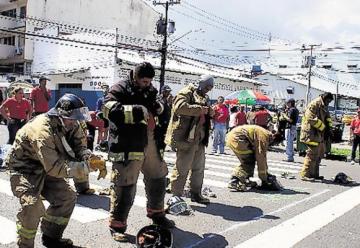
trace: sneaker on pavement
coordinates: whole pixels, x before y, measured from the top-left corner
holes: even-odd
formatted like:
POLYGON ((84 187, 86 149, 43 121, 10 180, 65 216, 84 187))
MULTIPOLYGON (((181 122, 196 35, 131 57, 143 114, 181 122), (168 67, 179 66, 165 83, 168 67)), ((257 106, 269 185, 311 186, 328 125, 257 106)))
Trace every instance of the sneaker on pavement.
POLYGON ((112 236, 115 241, 120 242, 129 242, 129 240, 126 234, 119 232, 112 232, 112 236))
POLYGON ((306 176, 300 178, 302 179, 300 180, 305 181, 311 182, 315 181, 315 178, 311 177, 304 177, 306 176))
POLYGON ((288 162, 294 162, 294 159, 285 159, 281 161, 288 162))
POLYGON ((353 159, 351 162, 351 165, 354 165, 355 163, 355 161, 353 159))

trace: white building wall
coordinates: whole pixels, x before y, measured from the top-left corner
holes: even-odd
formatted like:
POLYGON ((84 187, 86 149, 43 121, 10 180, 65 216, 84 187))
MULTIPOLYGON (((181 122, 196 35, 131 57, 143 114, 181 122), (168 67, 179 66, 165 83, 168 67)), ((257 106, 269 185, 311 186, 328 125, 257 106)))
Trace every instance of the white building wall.
MULTIPOLYGON (((159 19, 159 14, 141 0, 54 0, 28 0, 27 9, 27 15, 30 16, 62 23, 91 27, 102 30, 119 28, 119 34, 134 37, 148 39, 153 39, 153 34, 155 30, 157 20, 159 19)), ((33 41, 27 41, 25 58, 31 60, 33 56, 33 41)), ((27 30, 33 31, 34 27, 28 21, 27 26, 27 30)))
MULTIPOLYGON (((255 79, 268 85, 266 86, 261 86, 261 91, 269 97, 275 105, 282 103, 285 100, 289 98, 293 98, 297 101, 305 101, 306 97, 306 91, 307 87, 306 85, 295 82, 288 79, 282 78, 276 75, 267 73, 267 74, 260 75, 253 79, 255 79), (287 94, 287 87, 293 87, 294 91, 294 94, 287 94)), ((314 88, 311 88, 310 93, 310 100, 314 99, 324 92, 314 88)))

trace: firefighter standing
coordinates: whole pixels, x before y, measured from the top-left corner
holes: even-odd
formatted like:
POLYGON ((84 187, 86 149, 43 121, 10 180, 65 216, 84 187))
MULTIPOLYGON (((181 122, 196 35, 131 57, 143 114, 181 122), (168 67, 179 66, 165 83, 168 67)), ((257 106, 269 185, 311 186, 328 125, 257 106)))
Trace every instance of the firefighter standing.
POLYGON ((245 191, 247 186, 251 186, 251 182, 248 179, 254 175, 255 162, 257 163, 258 171, 258 176, 261 180, 263 189, 278 189, 275 177, 268 173, 267 159, 266 156, 268 147, 272 144, 280 142, 282 138, 278 132, 273 134, 265 129, 257 125, 243 125, 233 128, 228 134, 226 138, 226 145, 233 151, 240 161, 240 164, 235 167, 231 180, 228 186, 231 189, 238 191, 245 191))
POLYGON ((45 247, 72 247, 72 241, 68 239, 62 239, 63 232, 67 225, 75 205, 76 195, 64 177, 70 177, 81 178, 87 175, 92 165, 84 162, 94 156, 86 147, 84 134, 78 124, 78 120, 84 120, 88 118, 88 110, 77 96, 70 94, 65 94, 58 102, 55 107, 48 112, 33 119, 18 132, 12 148, 8 155, 6 162, 10 170, 10 180, 13 194, 20 199, 21 208, 17 216, 17 223, 18 243, 19 247, 34 247, 34 240, 41 217, 42 242, 45 247), (41 197, 42 195, 50 204, 46 212, 41 197))
POLYGON ((203 75, 200 79, 198 88, 190 84, 181 90, 175 97, 170 121, 165 140, 167 144, 176 150, 176 162, 170 179, 171 183, 171 190, 174 195, 181 197, 182 195, 189 171, 191 171, 190 180, 190 184, 191 200, 199 203, 206 204, 210 203, 209 199, 203 197, 201 193, 203 183, 205 164, 205 147, 208 143, 210 124, 210 118, 213 114, 213 110, 208 104, 208 96, 205 94, 213 88, 214 82, 213 76, 203 75))
POLYGON ((110 220, 109 227, 113 237, 117 241, 127 242, 125 233, 127 226, 127 220, 130 209, 133 204, 136 192, 136 185, 140 170, 144 175, 144 181, 147 200, 147 216, 152 219, 154 224, 160 225, 167 228, 173 227, 175 223, 165 217, 164 202, 166 184, 167 166, 162 157, 163 151, 159 149, 159 143, 163 137, 158 131, 159 125, 156 124, 155 117, 163 112, 163 107, 161 103, 156 101, 157 95, 157 90, 152 86, 151 82, 155 74, 154 67, 149 63, 145 62, 136 66, 135 70, 131 72, 129 78, 113 85, 105 98, 104 113, 105 118, 109 119, 110 124, 109 153, 108 155, 113 164, 111 195, 110 220))
POLYGON ((333 100, 333 95, 330 93, 324 93, 315 99, 308 105, 302 120, 301 128, 300 141, 304 143, 307 147, 306 156, 304 162, 303 167, 300 173, 301 179, 307 181, 311 181, 317 179, 323 179, 323 177, 319 175, 319 167, 321 160, 324 155, 325 151, 325 138, 331 134, 332 121, 329 114, 328 107, 329 103, 333 100))

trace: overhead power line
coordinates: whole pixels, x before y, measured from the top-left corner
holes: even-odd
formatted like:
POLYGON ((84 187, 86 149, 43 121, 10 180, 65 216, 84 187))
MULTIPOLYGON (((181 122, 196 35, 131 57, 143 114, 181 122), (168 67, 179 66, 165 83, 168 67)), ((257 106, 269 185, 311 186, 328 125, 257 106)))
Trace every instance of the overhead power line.
MULTIPOLYGON (((217 15, 204 10, 192 4, 185 0, 181 1, 186 5, 201 12, 208 17, 214 20, 217 19, 221 21, 222 22, 218 22, 238 30, 243 30, 243 31, 256 36, 264 37, 268 39, 269 39, 269 33, 260 32, 256 30, 250 28, 236 23, 224 18, 217 15)), ((271 40, 275 39, 282 42, 288 43, 292 43, 301 44, 301 43, 296 41, 296 42, 289 39, 285 39, 277 36, 271 35, 271 40)))

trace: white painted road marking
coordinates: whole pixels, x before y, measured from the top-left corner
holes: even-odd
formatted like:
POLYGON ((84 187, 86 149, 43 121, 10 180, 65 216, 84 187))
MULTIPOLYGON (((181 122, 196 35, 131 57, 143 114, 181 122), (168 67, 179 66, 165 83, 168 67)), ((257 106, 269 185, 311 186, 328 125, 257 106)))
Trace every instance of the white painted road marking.
MULTIPOLYGON (((94 209, 80 204, 76 204, 72 215, 71 218, 72 219, 76 220, 82 223, 86 223, 99 220, 108 218, 109 215, 107 211, 103 209, 94 209)), ((7 195, 13 196, 11 189, 10 182, 2 179, 0 179, 0 193, 3 193, 7 195)), ((146 197, 139 196, 135 196, 134 206, 145 207, 146 205, 146 197)), ((99 189, 103 189, 102 188, 96 185, 92 184, 91 183, 91 187, 99 189)), ((47 208, 50 204, 46 201, 43 201, 45 207, 47 208)), ((72 184, 74 183, 69 183, 72 184)))
MULTIPOLYGON (((264 213, 263 215, 255 217, 252 220, 246 221, 236 224, 233 225, 219 233, 217 234, 224 235, 230 231, 234 231, 241 227, 251 224, 268 215, 273 215, 277 213, 279 213, 283 211, 298 205, 304 202, 306 202, 321 195, 330 191, 331 190, 327 189, 322 191, 303 199, 291 203, 274 211, 268 213, 264 213)), ((192 244, 185 248, 188 248, 197 247, 201 244, 208 241, 208 240, 213 238, 217 236, 212 234, 199 241, 196 243, 192 244)))
POLYGON ((235 247, 237 248, 250 247, 261 247, 265 246, 269 248, 273 247, 280 248, 285 248, 293 246, 311 234, 335 220, 360 204, 360 187, 355 187, 350 189, 331 198, 325 202, 310 209, 278 225, 259 234, 235 247))
POLYGON ((16 223, 4 217, 0 216, 1 229, 0 234, 0 243, 3 244, 8 244, 16 241, 17 237, 16 230, 16 223))

